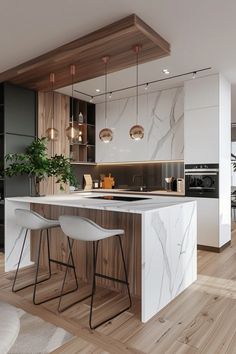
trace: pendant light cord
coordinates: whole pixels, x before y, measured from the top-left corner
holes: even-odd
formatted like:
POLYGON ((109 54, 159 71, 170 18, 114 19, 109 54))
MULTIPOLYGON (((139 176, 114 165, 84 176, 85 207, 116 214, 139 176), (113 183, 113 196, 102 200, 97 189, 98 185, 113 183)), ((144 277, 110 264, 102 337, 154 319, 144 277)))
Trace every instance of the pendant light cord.
POLYGON ((71 68, 72 84, 72 101, 71 99, 72 106, 72 114, 71 118, 72 126, 73 128, 74 122, 74 78, 75 72, 75 68, 72 64, 71 68))
POLYGON ((52 83, 51 87, 52 93, 52 117, 51 121, 52 125, 52 129, 54 129, 54 74, 52 74, 51 83, 52 83))
MULTIPOLYGON (((53 134, 54 130, 54 84, 55 78, 54 73, 51 73, 50 76, 51 87, 52 95, 52 111, 51 124, 52 130, 51 134, 53 134)), ((51 156, 54 156, 54 141, 55 140, 51 139, 51 156)), ((53 194, 54 192, 54 184, 53 186, 53 194)))
POLYGON ((138 78, 139 80, 138 76, 138 72, 139 56, 139 47, 136 47, 136 125, 138 125, 138 78))
POLYGON ((105 60, 105 128, 107 128, 107 60, 105 60))

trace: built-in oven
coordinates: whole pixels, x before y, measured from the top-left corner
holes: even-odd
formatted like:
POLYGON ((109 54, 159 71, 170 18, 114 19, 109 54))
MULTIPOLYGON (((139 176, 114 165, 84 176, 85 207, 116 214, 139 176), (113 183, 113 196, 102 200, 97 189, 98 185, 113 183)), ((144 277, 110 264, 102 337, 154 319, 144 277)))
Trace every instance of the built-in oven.
POLYGON ((219 198, 219 164, 185 164, 185 192, 186 196, 194 197, 213 198, 219 198))

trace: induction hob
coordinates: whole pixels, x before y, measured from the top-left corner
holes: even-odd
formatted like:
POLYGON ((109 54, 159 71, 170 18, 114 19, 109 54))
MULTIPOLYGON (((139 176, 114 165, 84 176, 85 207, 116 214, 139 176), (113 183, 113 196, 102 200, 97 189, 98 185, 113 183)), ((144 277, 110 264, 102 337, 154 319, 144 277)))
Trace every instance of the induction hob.
POLYGON ((110 200, 113 201, 123 201, 130 202, 144 200, 150 199, 152 198, 138 197, 121 196, 103 195, 105 196, 97 196, 89 197, 87 198, 94 199, 110 200))

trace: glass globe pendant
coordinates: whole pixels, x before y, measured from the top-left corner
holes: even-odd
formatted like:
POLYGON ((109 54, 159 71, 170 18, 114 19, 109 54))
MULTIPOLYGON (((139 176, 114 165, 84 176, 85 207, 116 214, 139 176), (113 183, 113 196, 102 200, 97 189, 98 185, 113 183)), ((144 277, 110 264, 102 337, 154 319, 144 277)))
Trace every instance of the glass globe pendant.
POLYGON ((74 83, 75 69, 75 65, 71 65, 70 68, 70 72, 72 80, 72 114, 71 118, 68 119, 71 120, 68 127, 66 129, 66 135, 70 143, 71 144, 78 143, 79 141, 80 135, 79 128, 74 126, 74 117, 73 113, 74 103, 73 105, 74 99, 74 83))
POLYGON ((99 137, 101 141, 105 143, 110 143, 108 142, 112 141, 113 137, 113 133, 111 129, 107 128, 102 129, 99 133, 99 137))
POLYGON ((130 137, 134 140, 137 141, 143 139, 144 135, 144 128, 140 125, 138 123, 138 61, 139 57, 138 57, 141 47, 141 45, 136 45, 133 49, 136 54, 136 124, 133 126, 131 128, 129 132, 130 137))
POLYGON ((54 128, 48 128, 46 131, 46 136, 48 140, 50 140, 54 141, 58 140, 59 134, 58 130, 54 128))
POLYGON ((79 133, 78 129, 77 129, 74 127, 72 122, 71 122, 69 127, 66 128, 66 135, 71 144, 79 142, 79 135, 80 137, 79 133))
POLYGON ((112 141, 113 137, 113 133, 111 129, 107 128, 107 65, 109 58, 110 57, 106 56, 102 58, 102 59, 105 65, 105 102, 105 128, 102 129, 99 133, 99 137, 102 142, 107 144, 108 143, 112 141))
POLYGON ((132 139, 137 141, 142 139, 144 136, 144 128, 140 125, 136 125, 132 126, 129 132, 130 136, 132 139))
POLYGON ((52 110, 51 123, 51 127, 49 127, 46 131, 46 136, 49 141, 54 141, 58 140, 59 136, 59 132, 58 131, 54 126, 54 87, 55 77, 54 73, 51 73, 50 76, 50 82, 52 86, 51 90, 52 96, 52 110))

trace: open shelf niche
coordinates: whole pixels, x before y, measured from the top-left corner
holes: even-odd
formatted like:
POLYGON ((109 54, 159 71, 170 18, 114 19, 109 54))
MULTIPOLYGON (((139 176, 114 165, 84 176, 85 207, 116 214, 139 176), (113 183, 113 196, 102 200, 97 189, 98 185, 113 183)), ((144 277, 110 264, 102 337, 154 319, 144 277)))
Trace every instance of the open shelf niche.
POLYGON ((74 127, 78 128, 80 132, 80 137, 78 143, 70 143, 70 158, 72 159, 72 163, 84 163, 86 164, 91 163, 95 163, 95 104, 89 103, 78 99, 74 99, 72 108, 72 99, 70 99, 70 117, 72 117, 72 111, 74 114, 74 127))

